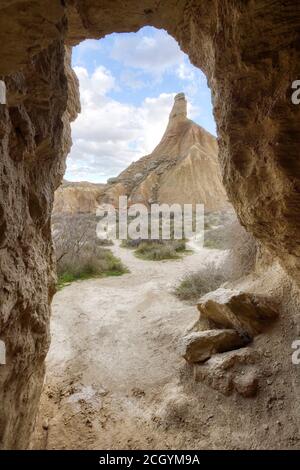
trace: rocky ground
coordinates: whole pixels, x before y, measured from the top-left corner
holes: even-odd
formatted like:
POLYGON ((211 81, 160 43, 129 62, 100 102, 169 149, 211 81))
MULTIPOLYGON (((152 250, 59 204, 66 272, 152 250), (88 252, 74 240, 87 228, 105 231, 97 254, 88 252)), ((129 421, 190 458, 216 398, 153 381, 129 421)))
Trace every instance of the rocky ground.
MULTIPOLYGON (((114 251, 130 269, 130 273, 117 278, 95 279, 74 283, 57 293, 53 303, 52 326, 52 342, 47 361, 47 373, 32 447, 36 449, 134 449, 275 448, 298 448, 300 438, 295 403, 289 394, 295 384, 284 369, 284 362, 290 364, 290 357, 279 342, 276 334, 258 337, 254 345, 222 356, 223 370, 213 368, 213 373, 206 367, 188 365, 181 357, 178 346, 183 333, 198 317, 196 308, 179 301, 172 293, 174 286, 183 275, 212 260, 219 263, 225 255, 225 251, 200 249, 180 260, 155 262, 137 259, 131 250, 115 246, 114 251), (239 365, 239 374, 247 373, 247 363, 251 366, 251 372, 259 382, 257 395, 247 398, 226 388, 232 362, 239 365), (256 359, 258 354, 265 359, 256 359)), ((289 337, 286 325, 281 331, 281 338, 289 337)), ((288 349, 291 343, 286 339, 288 349)))

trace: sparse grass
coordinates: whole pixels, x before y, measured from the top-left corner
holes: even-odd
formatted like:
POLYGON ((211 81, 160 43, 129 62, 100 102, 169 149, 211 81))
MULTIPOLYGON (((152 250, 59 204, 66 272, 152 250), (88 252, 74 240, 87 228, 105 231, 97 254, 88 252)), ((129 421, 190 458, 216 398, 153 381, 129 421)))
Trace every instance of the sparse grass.
POLYGON ((166 259, 176 259, 180 258, 183 253, 187 253, 186 246, 186 240, 150 240, 142 239, 134 240, 128 239, 122 241, 121 246, 135 250, 135 255, 140 258, 147 260, 158 261, 166 259))
POLYGON ((166 259, 176 259, 180 258, 180 255, 185 252, 186 248, 185 241, 181 240, 160 241, 154 242, 150 240, 149 241, 140 243, 138 247, 135 252, 136 256, 140 257, 147 260, 158 261, 166 259))
POLYGON ((57 287, 60 289, 74 281, 87 279, 96 277, 113 276, 119 276, 128 271, 122 263, 120 259, 116 258, 110 250, 103 247, 113 243, 109 240, 101 240, 97 238, 96 231, 97 220, 94 216, 83 214, 77 214, 75 215, 62 215, 56 218, 52 225, 57 265, 58 282, 57 287))
POLYGON ((147 242, 147 240, 141 239, 134 240, 129 238, 126 239, 121 241, 121 247, 133 249, 137 249, 140 245, 142 243, 147 242))
POLYGON ((204 245, 202 245, 206 248, 223 250, 228 249, 230 245, 226 227, 222 226, 223 227, 218 227, 213 229, 205 230, 204 235, 204 245))
POLYGON ((57 289, 59 290, 73 282, 78 280, 82 280, 89 279, 90 277, 88 274, 82 273, 80 275, 76 276, 70 273, 65 273, 61 275, 58 275, 57 284, 57 289))
POLYGON ((231 248, 231 240, 233 233, 232 227, 236 220, 236 216, 231 212, 224 212, 226 211, 218 213, 214 212, 205 215, 204 228, 204 247, 206 248, 223 250, 231 248))
POLYGON ((217 267, 214 263, 208 263, 201 269, 197 272, 191 273, 185 276, 180 283, 175 289, 174 293, 179 299, 188 301, 193 302, 198 300, 202 296, 209 292, 218 288, 222 284, 226 281, 225 275, 217 267))
POLYGON ((213 263, 209 263, 202 267, 198 272, 187 274, 181 281, 174 291, 175 295, 182 300, 194 302, 207 293, 216 289, 221 286, 224 282, 235 280, 247 275, 254 269, 256 258, 257 248, 257 244, 252 235, 245 231, 238 221, 229 220, 225 225, 209 230, 205 232, 205 242, 204 246, 208 248, 228 249, 228 254, 220 266, 213 263))
POLYGON ((220 250, 225 249, 223 243, 217 239, 213 238, 213 239, 207 237, 207 235, 205 234, 203 247, 205 248, 212 249, 216 249, 220 250))
POLYGON ((149 226, 149 239, 141 238, 134 240, 129 237, 121 242, 121 246, 127 248, 135 250, 135 255, 138 257, 146 260, 157 261, 168 259, 178 259, 185 253, 191 251, 186 249, 186 239, 182 239, 178 240, 174 238, 174 223, 171 218, 170 235, 170 239, 162 239, 162 231, 161 220, 160 223, 159 239, 150 239, 150 223, 149 226))
POLYGON ((74 281, 83 280, 96 277, 119 276, 129 271, 127 269, 122 263, 121 260, 117 258, 107 249, 96 247, 96 250, 86 250, 77 257, 70 257, 57 265, 58 277, 58 289, 74 281))

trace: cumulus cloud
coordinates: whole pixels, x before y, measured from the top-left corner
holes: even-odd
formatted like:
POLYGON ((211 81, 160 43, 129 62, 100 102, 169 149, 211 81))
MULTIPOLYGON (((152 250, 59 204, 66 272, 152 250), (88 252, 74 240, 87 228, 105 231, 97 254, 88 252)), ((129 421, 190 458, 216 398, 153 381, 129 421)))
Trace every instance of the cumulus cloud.
POLYGON ((136 106, 122 103, 111 98, 108 94, 116 85, 115 80, 110 71, 101 65, 91 75, 84 67, 74 67, 79 79, 82 107, 82 111, 72 126, 73 146, 68 161, 66 179, 77 180, 87 179, 91 181, 105 182, 108 177, 118 174, 133 161, 152 151, 161 138, 167 123, 170 110, 173 102, 174 94, 163 93, 155 98, 146 98, 140 106, 136 106))
POLYGON ((164 31, 160 30, 155 30, 153 34, 133 35, 121 35, 115 38, 111 52, 111 57, 119 61, 125 66, 133 67, 142 69, 154 75, 159 75, 168 69, 177 65, 184 60, 184 56, 175 40, 164 31))
POLYGON ((176 71, 176 72, 178 76, 181 80, 194 80, 195 78, 195 74, 194 70, 192 66, 186 62, 181 62, 183 63, 180 63, 176 71))
POLYGON ((103 100, 103 96, 113 89, 117 88, 115 80, 111 73, 108 69, 103 66, 100 66, 95 69, 90 77, 86 68, 78 66, 75 66, 74 69, 75 73, 76 73, 80 83, 80 97, 83 107, 94 106, 98 107, 102 100, 103 100))
POLYGON ((76 64, 79 65, 84 65, 86 61, 86 58, 87 54, 100 52, 102 49, 102 44, 99 40, 95 40, 89 39, 80 43, 80 45, 76 47, 76 64))
POLYGON ((121 72, 120 76, 120 80, 122 84, 132 89, 133 90, 139 90, 148 86, 150 86, 149 80, 145 80, 140 71, 135 71, 131 69, 126 69, 121 72))

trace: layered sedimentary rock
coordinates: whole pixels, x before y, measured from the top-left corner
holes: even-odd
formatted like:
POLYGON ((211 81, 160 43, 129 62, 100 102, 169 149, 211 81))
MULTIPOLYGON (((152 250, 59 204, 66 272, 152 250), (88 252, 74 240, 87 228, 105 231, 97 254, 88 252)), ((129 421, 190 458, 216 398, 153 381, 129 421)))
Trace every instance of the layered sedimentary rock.
POLYGON ((244 225, 277 257, 290 275, 299 283, 300 252, 299 235, 299 181, 300 107, 291 102, 291 82, 300 78, 300 51, 299 46, 300 4, 294 1, 274 2, 267 0, 240 1, 170 0, 159 2, 152 0, 115 1, 77 0, 2 0, 0 4, 0 79, 6 83, 8 104, 0 104, 0 337, 7 345, 7 365, 0 368, 0 432, 1 448, 27 447, 43 377, 43 361, 48 348, 50 304, 54 288, 50 224, 54 191, 62 180, 65 159, 70 143, 69 119, 74 118, 76 98, 67 100, 77 88, 68 86, 68 80, 75 84, 75 79, 66 65, 67 56, 64 45, 74 45, 86 38, 99 38, 112 32, 135 31, 146 24, 166 29, 175 38, 194 64, 206 73, 212 92, 219 142, 219 155, 224 183, 230 200, 244 225), (73 104, 73 110, 68 109, 68 101, 73 104))
POLYGON ((86 182, 72 182, 64 181, 55 192, 53 211, 54 214, 59 213, 95 213, 100 202, 103 191, 105 185, 86 182))
POLYGON ((213 327, 224 328, 233 328, 241 334, 247 335, 251 337, 261 333, 270 327, 274 321, 278 318, 278 312, 271 306, 272 299, 250 293, 242 292, 230 289, 220 288, 207 294, 201 298, 198 304, 198 308, 201 319, 206 319, 213 327))
POLYGON ((197 332, 193 332, 185 336, 182 340, 181 348, 183 357, 190 363, 194 363, 203 362, 210 358, 213 354, 237 349, 246 344, 244 338, 243 339, 235 329, 214 329, 197 332))
POLYGON ((221 173, 218 158, 218 148, 216 138, 191 120, 187 118, 187 103, 183 92, 175 95, 174 104, 169 117, 168 125, 160 142, 151 154, 144 157, 132 164, 116 178, 112 182, 105 191, 103 201, 117 205, 119 195, 127 195, 129 204, 140 203, 148 205, 153 203, 182 204, 192 204, 203 203, 207 211, 223 209, 228 205, 225 190, 221 181, 221 173))

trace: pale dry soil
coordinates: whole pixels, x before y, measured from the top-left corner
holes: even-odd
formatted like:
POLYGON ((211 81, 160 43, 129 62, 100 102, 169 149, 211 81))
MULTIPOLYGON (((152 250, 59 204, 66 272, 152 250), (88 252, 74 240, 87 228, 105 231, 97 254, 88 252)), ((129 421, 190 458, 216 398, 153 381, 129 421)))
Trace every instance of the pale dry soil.
POLYGON ((136 258, 131 250, 115 245, 113 251, 130 268, 130 273, 121 276, 75 282, 59 291, 54 298, 51 328, 52 332, 52 341, 47 360, 47 372, 32 447, 46 449, 178 449, 286 447, 297 445, 298 441, 291 441, 291 436, 295 436, 294 428, 288 429, 277 423, 281 411, 268 406, 269 395, 259 399, 246 399, 235 396, 226 397, 203 384, 194 384, 191 369, 180 356, 177 347, 179 338, 198 317, 196 308, 180 301, 172 294, 172 290, 184 274, 195 270, 208 261, 222 262, 225 252, 205 249, 196 250, 179 260, 153 262, 136 258))

